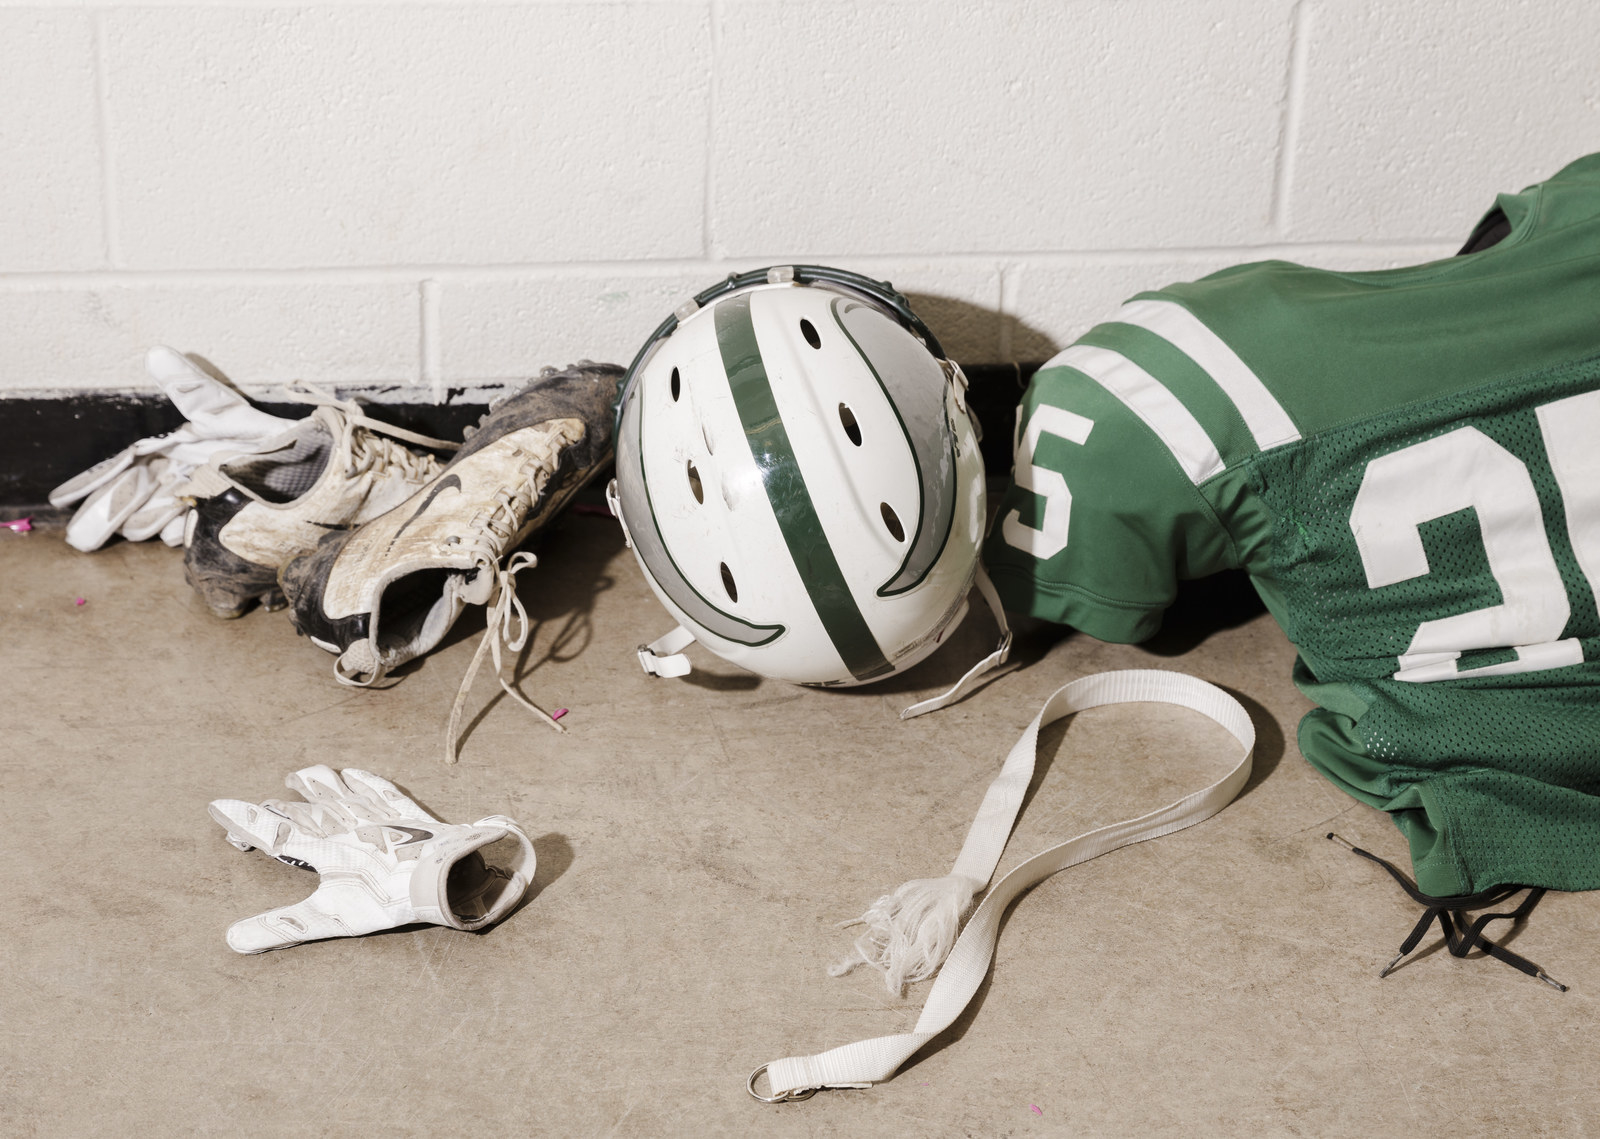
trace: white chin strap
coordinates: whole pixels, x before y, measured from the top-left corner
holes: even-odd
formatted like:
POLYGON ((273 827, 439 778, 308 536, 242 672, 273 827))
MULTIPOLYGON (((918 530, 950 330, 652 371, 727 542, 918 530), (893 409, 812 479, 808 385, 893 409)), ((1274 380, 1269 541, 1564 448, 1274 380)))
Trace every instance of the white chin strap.
MULTIPOLYGON (((1012 634, 997 592, 981 564, 976 573, 975 583, 993 614, 1001 635, 996 649, 977 663, 946 692, 908 707, 900 713, 900 719, 907 719, 945 707, 969 694, 985 674, 1006 662, 1012 642, 1012 634)), ((647 645, 638 646, 638 658, 644 671, 655 676, 676 678, 688 675, 693 668, 684 651, 696 638, 681 625, 647 645)))
POLYGON ((637 651, 640 663, 646 673, 661 677, 676 678, 688 675, 692 670, 692 665, 683 651, 696 639, 684 626, 679 625, 666 634, 647 645, 640 645, 637 651))
POLYGON ((869 930, 855 945, 863 961, 884 971, 891 987, 938 973, 918 1021, 910 1032, 862 1041, 810 1056, 784 1058, 759 1067, 749 1077, 749 1093, 769 1103, 807 1098, 819 1088, 863 1088, 890 1079, 902 1065, 961 1016, 989 972, 1002 915, 1018 895, 1053 873, 1128 845, 1181 830, 1216 814, 1239 793, 1250 775, 1255 733, 1251 718, 1234 698, 1215 686, 1179 672, 1132 670, 1097 674, 1068 683, 1052 695, 1012 749, 998 778, 990 786, 951 873, 942 879, 912 881, 872 905, 862 922, 869 930), (1033 775, 1040 728, 1069 714, 1101 705, 1161 701, 1205 714, 1226 729, 1243 749, 1228 773, 1207 787, 1140 817, 1102 827, 1036 854, 989 887, 1033 775), (983 891, 985 896, 956 936, 967 907, 983 891), (765 1071, 771 1090, 765 1097, 755 1090, 756 1080, 765 1071))
POLYGON ((975 579, 975 583, 993 615, 1000 632, 1000 638, 995 650, 979 661, 946 692, 909 706, 900 713, 900 719, 909 719, 944 707, 961 699, 972 691, 981 677, 1006 662, 1012 642, 1012 634, 999 597, 984 567, 980 563, 975 579))

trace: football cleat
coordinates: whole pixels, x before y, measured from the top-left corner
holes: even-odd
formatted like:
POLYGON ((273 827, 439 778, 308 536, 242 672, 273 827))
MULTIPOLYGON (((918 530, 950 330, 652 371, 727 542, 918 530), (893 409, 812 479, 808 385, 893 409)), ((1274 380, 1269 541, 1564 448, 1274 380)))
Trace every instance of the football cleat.
POLYGON ((492 606, 488 638, 503 637, 513 649, 522 642, 509 634, 513 613, 522 616, 522 636, 526 636, 527 620, 515 598, 514 573, 533 561, 528 557, 502 569, 502 560, 560 510, 612 457, 613 406, 622 368, 585 361, 560 372, 550 367, 518 393, 496 402, 449 463, 401 504, 358 528, 324 535, 313 551, 290 562, 279 575, 297 629, 325 650, 338 654, 334 674, 345 685, 370 686, 399 666, 436 648, 468 603, 492 606))
POLYGON ((310 551, 331 531, 342 531, 381 515, 438 474, 441 464, 431 454, 405 446, 401 439, 434 449, 453 449, 460 445, 423 436, 366 417, 353 402, 339 401, 307 385, 293 392, 297 398, 320 404, 313 413, 254 450, 214 458, 196 472, 179 493, 196 504, 184 536, 186 577, 213 613, 226 619, 240 616, 258 598, 268 610, 284 605, 277 573, 294 558, 310 551))

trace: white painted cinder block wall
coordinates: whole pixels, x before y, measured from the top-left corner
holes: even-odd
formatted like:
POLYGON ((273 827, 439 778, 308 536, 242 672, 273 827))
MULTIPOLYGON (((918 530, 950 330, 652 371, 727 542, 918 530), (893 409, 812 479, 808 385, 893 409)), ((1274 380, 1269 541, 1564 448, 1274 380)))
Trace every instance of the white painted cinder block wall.
POLYGON ((1042 360, 1132 292, 1268 256, 1344 268, 1398 265, 1451 254, 1498 190, 1519 189, 1600 145, 1600 4, 1571 0, 539 0, 521 3, 2 3, 0 21, 0 395, 148 387, 139 361, 156 342, 203 354, 251 391, 301 377, 344 386, 399 382, 424 398, 583 357, 623 361, 678 302, 731 271, 784 262, 828 262, 886 279, 910 294, 955 357, 969 363, 1042 360))

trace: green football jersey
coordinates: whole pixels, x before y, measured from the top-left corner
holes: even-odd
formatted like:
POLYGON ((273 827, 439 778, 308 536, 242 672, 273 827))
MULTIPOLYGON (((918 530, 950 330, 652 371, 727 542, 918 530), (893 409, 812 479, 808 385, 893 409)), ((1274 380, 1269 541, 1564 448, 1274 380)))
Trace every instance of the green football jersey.
POLYGON ((1390 812, 1408 839, 1420 888, 1451 896, 1511 883, 1571 890, 1600 887, 1600 166, 1600 154, 1576 162, 1545 183, 1498 200, 1510 233, 1485 250, 1392 271, 1338 273, 1278 261, 1247 265, 1136 297, 1037 372, 1019 409, 1014 476, 985 549, 986 563, 1006 605, 1112 641, 1135 642, 1154 632, 1179 580, 1242 567, 1298 650, 1295 681, 1319 706, 1301 721, 1299 747, 1310 762, 1354 797, 1390 812))

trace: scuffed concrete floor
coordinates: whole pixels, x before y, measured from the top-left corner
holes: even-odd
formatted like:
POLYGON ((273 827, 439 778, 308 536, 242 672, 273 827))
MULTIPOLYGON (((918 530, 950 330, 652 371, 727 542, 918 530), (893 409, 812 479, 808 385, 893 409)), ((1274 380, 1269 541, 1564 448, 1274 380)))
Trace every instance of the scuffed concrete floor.
MULTIPOLYGON (((4 681, 0 838, 11 896, 0 910, 0 1134, 31 1135, 1215 1135, 1590 1134, 1600 1130, 1594 1027, 1600 977, 1600 896, 1549 895, 1513 944, 1573 988, 1562 995, 1494 961, 1450 958, 1433 932, 1415 961, 1378 980, 1418 912, 1378 868, 1323 839, 1329 829, 1402 863, 1405 845, 1385 817, 1334 791, 1296 752, 1293 727, 1307 706, 1288 680, 1293 651, 1232 584, 1192 590, 1154 647, 1117 647, 1036 627, 1021 632, 1017 666, 954 709, 901 723, 898 708, 947 684, 992 642, 981 614, 911 676, 858 691, 808 691, 756 679, 693 649, 701 671, 678 683, 642 675, 632 649, 669 627, 609 519, 578 515, 551 533, 520 591, 539 627, 517 670, 523 689, 547 707, 570 706, 566 737, 537 723, 480 675, 458 768, 441 763, 445 717, 483 625, 476 614, 390 690, 350 691, 281 612, 216 622, 183 584, 180 554, 153 543, 75 554, 52 532, 0 533, 0 641, 4 681), (1121 666, 1185 669, 1234 691, 1258 722, 1257 771, 1242 797, 1211 822, 1067 871, 1024 896, 1004 925, 995 968, 968 1015, 889 1083, 772 1107, 748 1099, 744 1079, 760 1062, 910 1029, 929 986, 891 997, 871 971, 828 977, 851 937, 834 925, 903 879, 945 874, 998 764, 1049 692, 1077 675, 1121 666), (205 810, 209 799, 278 797, 286 773, 317 761, 380 771, 451 822, 507 812, 537 837, 537 893, 503 925, 479 936, 430 926, 244 958, 223 944, 229 922, 309 893, 312 876, 229 846, 205 810)), ((1190 713, 1138 706, 1090 712, 1045 733, 1046 770, 1001 869, 1054 842, 1159 805, 1225 771, 1231 752, 1223 732, 1190 713)))

